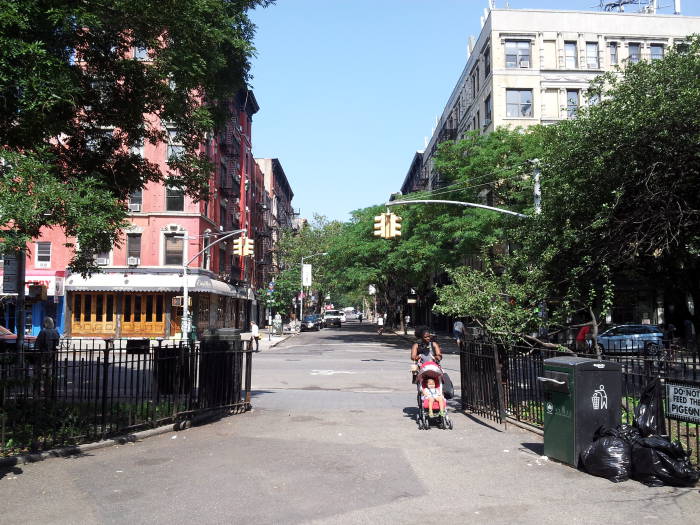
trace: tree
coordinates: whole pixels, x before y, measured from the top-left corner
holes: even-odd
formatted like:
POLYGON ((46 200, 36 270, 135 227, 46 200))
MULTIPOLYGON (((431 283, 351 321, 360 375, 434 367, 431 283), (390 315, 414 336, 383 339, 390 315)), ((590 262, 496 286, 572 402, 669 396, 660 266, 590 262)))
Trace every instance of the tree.
POLYGON ((562 318, 581 307, 603 313, 611 306, 615 283, 624 278, 655 287, 688 290, 697 298, 700 292, 700 159, 697 154, 700 144, 700 40, 695 37, 686 51, 671 50, 664 59, 629 64, 621 71, 604 75, 593 83, 590 94, 598 97, 602 102, 580 111, 578 118, 542 130, 542 213, 520 229, 517 241, 523 246, 512 270, 531 281, 548 296, 560 299, 562 318))
MULTIPOLYGON (((486 188, 495 192, 495 201, 523 207, 533 185, 522 160, 537 157, 542 161, 542 213, 520 221, 508 219, 474 228, 474 238, 488 239, 481 245, 490 247, 478 278, 468 271, 452 274, 453 285, 440 292, 439 311, 478 317, 497 326, 505 324, 482 307, 496 292, 509 295, 523 294, 522 309, 547 301, 555 325, 570 324, 573 317, 585 313, 597 334, 598 319, 611 308, 616 286, 623 278, 642 286, 664 288, 676 303, 684 303, 687 289, 696 299, 700 294, 700 159, 697 154, 700 143, 700 40, 695 37, 684 51, 671 50, 663 60, 627 65, 624 70, 604 75, 594 82, 588 95, 597 97, 601 102, 580 110, 577 118, 551 126, 530 128, 523 136, 521 147, 489 148, 488 138, 443 145, 436 164, 454 181, 467 176, 474 184, 471 191, 486 188), (501 175, 480 181, 474 179, 481 158, 501 175), (508 246, 499 254, 493 250, 505 240, 508 246), (460 297, 460 291, 477 297, 460 297)), ((504 135, 500 139, 518 144, 517 138, 504 135)))
POLYGON ((79 248, 71 263, 74 270, 93 271, 92 254, 112 247, 126 215, 124 201, 128 194, 150 182, 168 179, 195 198, 204 197, 212 167, 200 149, 206 135, 222 127, 231 108, 227 102, 247 83, 254 28, 246 14, 249 9, 269 4, 268 0, 171 0, 167 3, 129 0, 114 2, 76 2, 65 0, 0 1, 0 157, 3 161, 0 203, 0 224, 4 230, 0 251, 21 249, 43 227, 59 226, 78 239, 79 248), (133 149, 146 141, 154 143, 171 139, 169 131, 174 130, 182 152, 169 158, 167 171, 139 156, 133 149), (26 215, 31 209, 43 211, 33 218, 26 215))

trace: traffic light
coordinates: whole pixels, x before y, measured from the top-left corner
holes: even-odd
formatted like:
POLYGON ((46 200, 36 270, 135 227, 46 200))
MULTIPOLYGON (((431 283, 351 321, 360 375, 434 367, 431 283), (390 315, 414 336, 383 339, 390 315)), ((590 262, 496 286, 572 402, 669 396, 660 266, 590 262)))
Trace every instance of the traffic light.
POLYGON ((238 238, 234 239, 233 244, 233 252, 232 250, 233 255, 242 256, 244 255, 244 248, 243 246, 244 240, 243 236, 238 238))
POLYGON ((401 236, 401 226, 402 218, 392 213, 393 214, 389 214, 389 228, 388 237, 391 238, 401 236))
POLYGON ((374 235, 379 237, 386 238, 386 227, 385 214, 381 214, 374 217, 374 235))
POLYGON ((254 240, 250 238, 246 238, 245 240, 244 238, 243 255, 246 256, 254 256, 254 240))
POLYGON ((392 213, 388 212, 374 217, 374 235, 387 239, 401 236, 401 224, 402 218, 392 213))

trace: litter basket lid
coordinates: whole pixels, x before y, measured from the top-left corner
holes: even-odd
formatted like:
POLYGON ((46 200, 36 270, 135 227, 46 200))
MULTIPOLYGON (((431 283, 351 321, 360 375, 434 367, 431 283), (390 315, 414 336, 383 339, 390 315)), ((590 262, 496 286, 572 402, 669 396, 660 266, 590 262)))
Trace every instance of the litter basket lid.
POLYGON ((560 357, 555 357, 544 360, 545 367, 550 366, 560 366, 575 368, 586 371, 591 370, 621 370, 621 366, 620 363, 595 359, 572 356, 564 356, 560 357))

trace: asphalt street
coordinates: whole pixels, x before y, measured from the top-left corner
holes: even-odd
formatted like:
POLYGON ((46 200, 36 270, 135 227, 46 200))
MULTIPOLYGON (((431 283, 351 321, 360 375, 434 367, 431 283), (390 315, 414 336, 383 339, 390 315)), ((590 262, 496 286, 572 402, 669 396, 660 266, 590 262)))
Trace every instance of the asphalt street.
MULTIPOLYGON (((357 524, 459 523, 583 523, 590 524, 652 523, 689 524, 700 514, 700 495, 697 489, 649 488, 633 481, 615 484, 543 458, 541 437, 510 425, 506 428, 458 412, 458 399, 450 407, 455 430, 416 430, 416 391, 410 382, 408 342, 395 335, 378 336, 370 325, 348 322, 341 328, 300 334, 255 355, 253 411, 180 432, 153 437, 137 443, 98 450, 80 457, 51 460, 0 471, 1 523, 154 523, 357 524)), ((458 355, 446 355, 444 365, 458 387, 458 355)))

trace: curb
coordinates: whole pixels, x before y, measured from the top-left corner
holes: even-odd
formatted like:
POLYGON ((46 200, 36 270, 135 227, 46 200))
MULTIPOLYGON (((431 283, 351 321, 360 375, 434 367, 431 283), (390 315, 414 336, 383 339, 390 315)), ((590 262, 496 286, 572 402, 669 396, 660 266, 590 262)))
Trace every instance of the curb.
POLYGON ((31 454, 26 454, 0 458, 0 468, 33 463, 49 459, 81 454, 86 452, 103 448, 135 442, 150 437, 189 428, 189 422, 171 424, 126 435, 96 442, 53 449, 39 453, 31 454))

